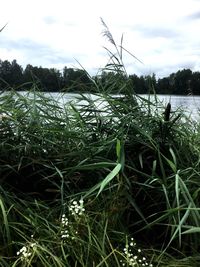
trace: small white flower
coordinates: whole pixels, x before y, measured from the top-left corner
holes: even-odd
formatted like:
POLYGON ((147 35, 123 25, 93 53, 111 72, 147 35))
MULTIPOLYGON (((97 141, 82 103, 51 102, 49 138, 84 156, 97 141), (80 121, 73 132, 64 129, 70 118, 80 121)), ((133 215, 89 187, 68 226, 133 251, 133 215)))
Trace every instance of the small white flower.
POLYGON ((31 256, 33 251, 33 247, 36 246, 36 243, 31 243, 27 244, 28 245, 22 247, 16 254, 18 255, 16 256, 20 256, 22 260, 25 260, 31 256))
POLYGON ((69 238, 69 234, 65 234, 61 235, 61 237, 62 239, 69 238))
POLYGON ((85 208, 83 206, 84 202, 83 199, 80 199, 79 201, 79 205, 78 202, 74 200, 70 206, 69 205, 69 210, 71 214, 71 215, 75 216, 78 215, 82 215, 85 210, 85 208))
POLYGON ((35 245, 36 247, 36 243, 32 243, 29 245, 33 248, 35 245))
POLYGON ((79 202, 81 205, 84 203, 83 199, 80 199, 79 202))
POLYGON ((135 249, 136 243, 134 240, 134 238, 131 238, 129 243, 127 243, 125 248, 123 250, 124 257, 126 260, 119 261, 122 263, 122 266, 126 266, 139 267, 146 266, 153 267, 153 265, 148 263, 146 260, 146 257, 141 257, 142 250, 139 248, 140 249, 135 249), (134 253, 137 252, 138 254, 138 255, 134 253))

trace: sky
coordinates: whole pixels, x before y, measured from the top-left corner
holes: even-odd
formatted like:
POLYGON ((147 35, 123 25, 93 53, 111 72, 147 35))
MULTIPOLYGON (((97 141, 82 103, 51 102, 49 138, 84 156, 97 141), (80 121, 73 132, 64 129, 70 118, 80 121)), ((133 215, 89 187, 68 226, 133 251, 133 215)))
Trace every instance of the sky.
POLYGON ((123 61, 127 71, 130 74, 145 75, 151 75, 155 73, 157 78, 161 78, 169 75, 172 73, 185 68, 189 68, 193 71, 200 71, 200 0, 79 0, 7 0, 1 2, 0 29, 7 23, 6 27, 0 32, 0 59, 12 61, 14 58, 24 68, 28 64, 62 70, 64 66, 75 68, 81 68, 81 66, 92 75, 96 75, 109 61, 109 57, 107 49, 114 53, 116 52, 115 48, 103 34, 105 29, 100 18, 106 23, 117 45, 121 46, 121 39, 123 35, 123 61), (138 58, 140 61, 136 60, 131 54, 138 58))

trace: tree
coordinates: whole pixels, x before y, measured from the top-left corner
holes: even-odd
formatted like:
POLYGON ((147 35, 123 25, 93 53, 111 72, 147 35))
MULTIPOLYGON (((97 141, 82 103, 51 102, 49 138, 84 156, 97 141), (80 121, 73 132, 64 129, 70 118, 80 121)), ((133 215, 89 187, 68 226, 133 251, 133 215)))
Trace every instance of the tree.
POLYGON ((0 77, 1 79, 0 84, 1 88, 5 89, 6 88, 8 89, 12 87, 15 88, 23 83, 23 68, 18 64, 16 60, 13 60, 11 64, 8 60, 4 60, 6 61, 0 61, 0 77))
POLYGON ((175 89, 174 93, 182 95, 186 95, 190 94, 190 90, 189 85, 191 84, 189 84, 192 78, 192 71, 189 69, 185 69, 181 70, 178 70, 180 71, 176 72, 174 80, 175 80, 174 87, 175 85, 175 89))
POLYGON ((11 80, 11 65, 9 61, 7 60, 3 61, 1 61, 0 64, 0 77, 1 81, 0 85, 2 89, 8 88, 10 84, 11 80))
POLYGON ((163 77, 165 78, 158 79, 157 88, 157 93, 162 94, 171 94, 170 81, 169 77, 163 77))
MULTIPOLYGON (((33 82, 33 81, 37 83, 37 87, 43 91, 53 91, 53 92, 61 90, 60 89, 61 79, 61 75, 60 71, 53 68, 47 69, 49 68, 35 67, 31 66, 30 64, 26 66, 24 73, 24 78, 26 82, 33 82)), ((30 88, 30 85, 27 87, 30 88)))
POLYGON ((134 75, 129 75, 130 80, 132 81, 133 89, 135 93, 144 94, 148 93, 147 90, 145 83, 145 80, 143 76, 138 77, 136 74, 132 74, 134 75))
POLYGON ((24 89, 28 90, 32 87, 32 83, 34 82, 38 82, 38 80, 35 74, 34 73, 36 72, 36 68, 38 67, 34 67, 30 64, 28 64, 25 69, 23 73, 25 85, 24 83, 24 89))
POLYGON ((91 89, 88 88, 91 86, 91 81, 85 71, 80 69, 76 69, 64 67, 63 72, 63 81, 62 85, 63 89, 64 90, 68 92, 75 92, 73 91, 81 92, 85 92, 91 89))
POLYGON ((191 79, 189 82, 189 87, 192 94, 196 95, 200 95, 200 72, 193 72, 191 79))
POLYGON ((12 85, 14 87, 22 85, 24 81, 23 76, 23 68, 18 64, 16 60, 13 60, 11 64, 11 73, 10 82, 12 85))
POLYGON ((145 89, 147 92, 148 93, 154 93, 156 92, 157 84, 156 77, 154 73, 152 74, 154 75, 148 75, 144 77, 145 85, 145 89))

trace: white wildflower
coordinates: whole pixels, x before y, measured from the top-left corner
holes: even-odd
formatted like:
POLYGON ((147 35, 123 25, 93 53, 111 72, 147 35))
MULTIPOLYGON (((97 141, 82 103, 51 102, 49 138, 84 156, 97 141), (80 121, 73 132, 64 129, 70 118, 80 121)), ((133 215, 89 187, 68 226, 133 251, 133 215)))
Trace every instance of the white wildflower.
POLYGON ((80 199, 79 202, 74 200, 69 207, 69 209, 70 213, 74 216, 78 215, 80 216, 84 213, 85 209, 83 205, 84 203, 83 199, 80 199))
POLYGON ((34 243, 31 242, 24 246, 18 251, 17 250, 17 254, 16 252, 17 256, 20 256, 21 260, 26 260, 31 256, 33 252, 33 248, 38 244, 34 243))
POLYGON ((130 242, 125 245, 127 246, 123 249, 124 259, 125 260, 121 260, 122 266, 129 266, 136 267, 146 266, 153 267, 153 265, 148 263, 145 256, 141 257, 142 251, 139 247, 139 249, 135 248, 136 244, 133 238, 131 238, 130 242), (137 254, 134 253, 137 252, 137 254))
POLYGON ((74 227, 74 221, 71 222, 70 219, 74 220, 73 219, 70 215, 72 215, 73 216, 75 220, 84 213, 85 209, 83 205, 84 205, 84 203, 83 199, 78 200, 80 201, 73 200, 71 201, 69 206, 68 209, 69 213, 69 218, 67 218, 66 214, 63 214, 61 217, 61 229, 62 227, 61 234, 61 238, 63 239, 70 238, 71 240, 75 239, 74 234, 77 235, 78 233, 77 229, 75 228, 74 227))

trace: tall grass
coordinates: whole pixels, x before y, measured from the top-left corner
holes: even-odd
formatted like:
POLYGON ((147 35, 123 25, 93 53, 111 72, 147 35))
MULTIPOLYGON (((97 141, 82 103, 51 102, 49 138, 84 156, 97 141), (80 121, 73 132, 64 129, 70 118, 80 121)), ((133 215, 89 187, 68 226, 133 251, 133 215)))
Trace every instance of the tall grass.
POLYGON ((190 120, 181 112, 172 110, 169 104, 165 107, 156 97, 154 102, 136 95, 126 73, 122 55, 124 50, 121 42, 119 49, 107 26, 104 22, 105 33, 115 48, 115 52, 108 51, 110 57, 109 62, 103 72, 113 70, 118 75, 109 77, 103 84, 101 79, 92 80, 96 92, 93 96, 87 95, 78 95, 75 102, 61 101, 65 95, 58 99, 38 91, 35 83, 31 92, 19 93, 11 90, 0 94, 0 131, 1 135, 0 152, 0 232, 0 266, 139 266, 190 266, 198 266, 200 240, 199 171, 199 124, 190 120), (109 93, 118 88, 117 97, 109 93), (125 94, 120 96, 122 86, 125 94))

